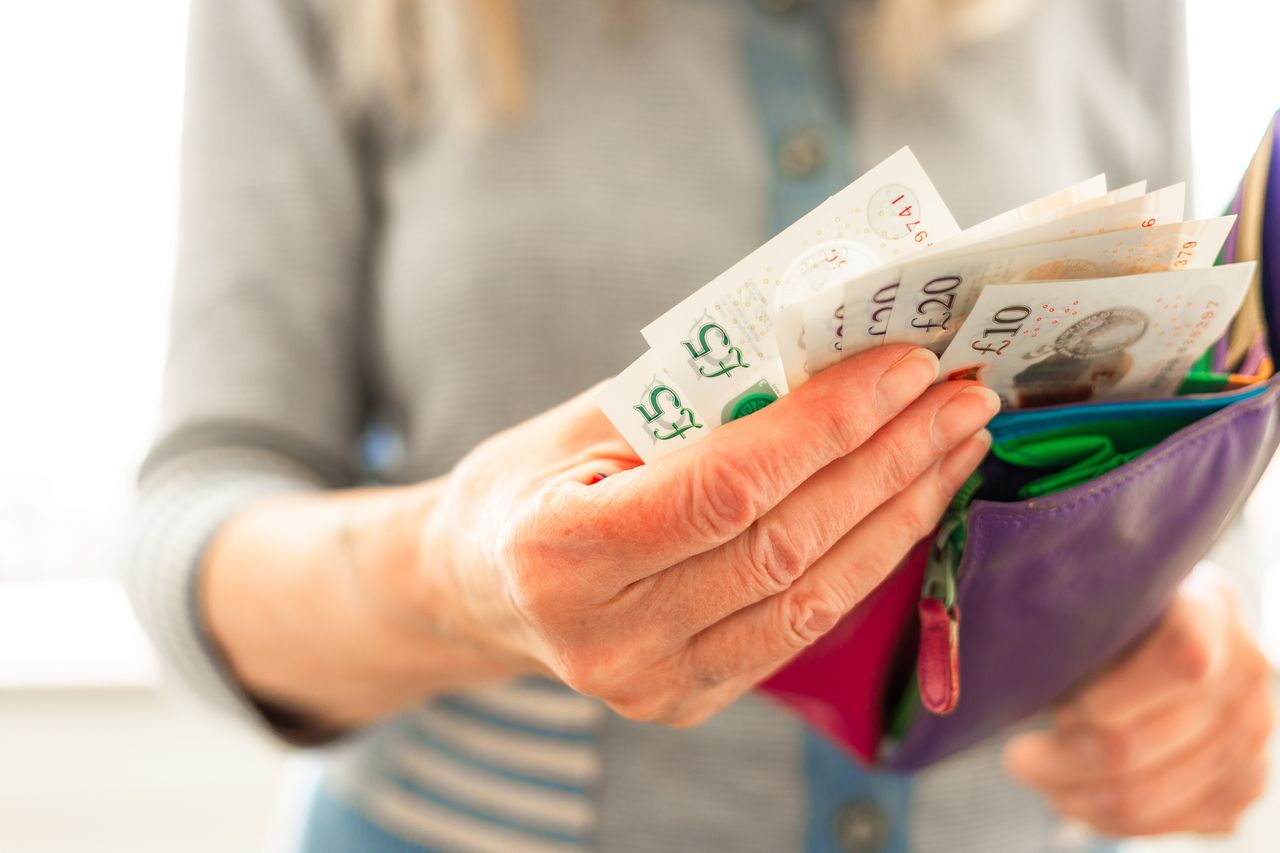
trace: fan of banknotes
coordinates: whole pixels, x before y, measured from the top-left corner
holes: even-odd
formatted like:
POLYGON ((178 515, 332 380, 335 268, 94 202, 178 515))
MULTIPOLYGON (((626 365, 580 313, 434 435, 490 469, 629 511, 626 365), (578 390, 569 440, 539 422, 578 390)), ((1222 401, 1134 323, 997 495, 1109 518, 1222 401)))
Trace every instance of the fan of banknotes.
POLYGON ((1175 394, 1190 367, 1228 328, 1256 277, 1255 263, 1213 265, 1234 224, 1235 216, 1185 222, 1183 184, 1148 192, 1144 182, 1108 191, 1104 175, 1095 177, 961 230, 910 150, 903 148, 643 329, 650 350, 603 388, 596 402, 647 463, 700 440, 716 427, 759 410, 844 358, 888 342, 927 347, 941 357, 941 379, 973 378, 996 390, 1007 409, 1096 400, 1157 398, 1175 394))

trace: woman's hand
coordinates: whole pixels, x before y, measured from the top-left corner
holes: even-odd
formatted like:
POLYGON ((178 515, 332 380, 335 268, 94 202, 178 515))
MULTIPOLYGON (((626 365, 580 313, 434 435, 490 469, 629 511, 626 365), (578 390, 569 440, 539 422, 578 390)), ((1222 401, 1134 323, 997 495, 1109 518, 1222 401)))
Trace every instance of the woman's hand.
POLYGON ((1109 836, 1132 836, 1182 832, 1231 833, 1246 810, 1262 793, 1267 777, 1267 744, 1274 722, 1268 663, 1244 629, 1230 593, 1216 581, 1189 580, 1155 630, 1130 654, 1097 678, 1057 714, 1053 731, 1023 735, 1009 742, 1005 763, 1013 774, 1044 794, 1063 815, 1081 820, 1109 836))
POLYGON ((934 525, 954 492, 984 456, 990 439, 982 430, 999 405, 992 392, 968 382, 936 385, 937 359, 924 351, 889 345, 842 362, 757 414, 719 429, 694 447, 643 467, 586 394, 495 437, 474 450, 447 479, 423 532, 420 565, 399 567, 390 583, 401 603, 500 657, 523 657, 531 669, 551 674, 631 718, 683 725, 696 723, 727 704, 829 630, 878 583, 934 525))

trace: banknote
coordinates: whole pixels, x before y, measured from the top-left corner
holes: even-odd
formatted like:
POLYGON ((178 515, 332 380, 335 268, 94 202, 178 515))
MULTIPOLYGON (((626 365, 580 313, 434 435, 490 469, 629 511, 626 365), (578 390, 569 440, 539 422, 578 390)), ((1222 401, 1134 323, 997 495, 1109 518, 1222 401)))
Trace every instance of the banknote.
POLYGON ((1033 226, 1108 207, 1146 195, 1147 182, 1142 180, 1109 192, 1103 191, 1096 194, 1088 191, 1088 182, 1078 186, 1087 187, 1084 192, 1068 193, 1069 188, 1056 195, 1074 196, 1066 203, 1054 206, 1047 205, 1041 200, 969 227, 961 233, 967 243, 971 243, 1021 230, 1033 226))
POLYGON ((650 463, 681 447, 696 443, 706 436, 714 426, 712 419, 693 405, 691 396, 684 391, 656 353, 649 350, 603 387, 593 400, 645 463, 650 463))
POLYGON ((699 400, 678 379, 660 354, 650 350, 602 388, 595 398, 597 404, 645 462, 654 461, 681 447, 696 443, 717 427, 755 412, 777 400, 786 390, 761 378, 751 386, 723 386, 719 388, 720 396, 699 400))
POLYGON ((1011 231, 1035 222, 1042 221, 1042 217, 1063 214, 1068 207, 1075 213, 1076 206, 1097 199, 1101 200, 1107 194, 1105 174, 1101 174, 1055 192, 980 222, 963 230, 962 234, 970 240, 974 240, 1011 231))
POLYGON ((1006 408, 1013 409, 1114 398, 1135 399, 1174 395, 1191 365, 1225 330, 1243 300, 1256 264, 1249 263, 1093 280, 1010 283, 988 285, 940 360, 942 379, 973 378, 996 390, 1006 408))
MULTIPOLYGON (((782 294, 774 321, 779 353, 787 383, 793 387, 803 383, 810 376, 860 349, 846 352, 843 337, 847 293, 864 294, 872 314, 880 312, 887 321, 895 280, 902 266, 882 266, 860 277, 858 269, 839 262, 844 248, 837 242, 817 247, 810 257, 793 265, 792 276, 804 275, 807 287, 787 287, 788 276, 784 275, 782 294), (860 282, 865 276, 870 276, 877 283, 860 282)), ((918 259, 951 250, 1024 227, 1051 220, 1067 209, 1076 210, 1085 202, 1101 201, 1106 193, 1106 175, 1098 175, 1002 213, 947 239, 937 242, 912 257, 918 259)), ((864 338, 862 349, 879 344, 881 338, 864 338)))
MULTIPOLYGON (((973 254, 988 253, 1032 244, 1055 242, 1076 237, 1158 225, 1181 221, 1185 202, 1185 184, 1178 184, 1150 193, 1125 199, 1124 194, 1143 185, 1136 184, 1105 197, 1113 202, 1101 207, 1091 207, 1082 211, 1074 205, 1076 212, 1064 217, 1051 216, 1033 222, 1026 227, 971 242, 961 237, 939 246, 924 258, 930 261, 973 254)), ((885 342, 899 294, 898 284, 907 264, 896 267, 896 276, 890 277, 888 270, 877 270, 847 285, 842 313, 846 321, 842 350, 846 356, 885 342)))
POLYGON ((983 288, 988 284, 1025 281, 1102 278, 1187 268, 1194 269, 1212 266, 1235 221, 1234 216, 1191 222, 1179 222, 973 254, 953 255, 908 266, 901 276, 885 342, 919 345, 941 354, 969 313, 983 288))
POLYGON ((940 353, 944 378, 975 377, 994 388, 1009 409, 1109 398, 1147 398, 1173 395, 1197 357, 1224 333, 1244 298, 1256 264, 1212 267, 1235 217, 1182 223, 1186 189, 1180 184, 1149 193, 1142 182, 1107 192, 1104 176, 1090 178, 960 231, 911 151, 904 148, 644 328, 650 350, 597 393, 596 403, 646 463, 701 441, 717 427, 760 410, 842 358, 889 340, 921 345, 940 353))
MULTIPOLYGON (((973 253, 995 251, 1022 245, 1056 241, 1086 234, 1099 233, 1181 220, 1186 186, 1179 184, 1148 194, 1144 180, 1100 196, 1086 197, 1056 209, 1039 200, 1000 215, 937 244, 907 261, 883 266, 844 281, 842 295, 825 292, 811 297, 799 306, 784 307, 780 317, 780 355, 788 386, 797 387, 810 376, 847 357, 886 341, 902 274, 912 264, 973 253), (1005 222, 1003 230, 986 224, 1005 222)), ((1069 198, 1088 194, 1090 180, 1053 194, 1069 198)))
POLYGON ((866 271, 860 267, 851 267, 845 260, 851 248, 843 241, 833 241, 818 246, 802 255, 783 276, 778 309, 774 317, 774 335, 788 388, 795 388, 820 368, 811 360, 821 349, 810 350, 806 341, 806 326, 810 327, 807 335, 817 340, 833 340, 838 352, 842 331, 842 306, 846 286, 866 271), (813 323, 828 320, 826 328, 815 334, 813 323))
POLYGON ((975 243, 958 243, 953 247, 939 247, 938 254, 985 252, 1037 243, 1050 242, 1076 237, 1182 221, 1185 207, 1186 183, 1178 183, 1149 193, 1138 192, 1146 186, 1144 181, 1104 195, 1101 205, 1096 199, 1066 208, 1061 216, 1053 215, 1013 231, 992 236, 975 243))
POLYGON ((675 378, 702 408, 725 404, 762 385, 786 391, 786 382, 772 319, 783 299, 794 301, 828 285, 832 276, 845 277, 910 256, 958 233, 959 229, 933 185, 909 149, 903 148, 643 329, 643 336, 675 378), (834 252, 839 263, 822 261, 834 252))

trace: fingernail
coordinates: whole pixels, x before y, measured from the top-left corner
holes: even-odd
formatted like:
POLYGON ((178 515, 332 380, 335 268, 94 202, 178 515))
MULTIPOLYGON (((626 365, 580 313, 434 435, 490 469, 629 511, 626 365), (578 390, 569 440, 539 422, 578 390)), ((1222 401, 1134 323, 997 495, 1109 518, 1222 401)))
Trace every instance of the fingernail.
POLYGON ((941 477, 945 484, 953 490, 957 491, 986 455, 991 445, 992 437, 987 430, 981 429, 969 441, 964 442, 948 454, 943 460, 940 471, 941 477))
POLYGON ((979 384, 966 388, 955 395, 936 414, 933 425, 933 437, 938 448, 947 449, 953 447, 983 428, 1000 409, 1000 398, 990 389, 979 384))
POLYGON ((875 395, 878 407, 884 415, 897 413, 918 397, 936 380, 939 370, 938 357, 929 350, 916 348, 906 354, 891 366, 881 377, 876 388, 875 395))

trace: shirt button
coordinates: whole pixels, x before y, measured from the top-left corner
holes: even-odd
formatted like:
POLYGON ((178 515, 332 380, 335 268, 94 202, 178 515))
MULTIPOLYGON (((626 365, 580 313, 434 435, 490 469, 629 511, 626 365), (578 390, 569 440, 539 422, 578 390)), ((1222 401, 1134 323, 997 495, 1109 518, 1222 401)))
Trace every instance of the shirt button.
POLYGON ((784 14, 795 10, 805 5, 808 0, 759 0, 761 6, 766 12, 774 14, 784 14))
POLYGON ((778 150, 779 167, 785 176, 795 179, 803 179, 811 176, 824 166, 827 160, 827 143, 825 137, 818 129, 806 128, 795 132, 783 140, 778 150))
POLYGON ((836 813, 833 822, 833 830, 836 840, 843 850, 849 853, 874 853, 883 849, 889 840, 890 828, 886 815, 874 802, 867 800, 857 800, 843 804, 836 813))

